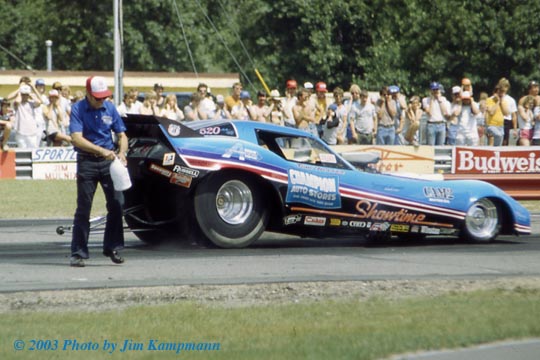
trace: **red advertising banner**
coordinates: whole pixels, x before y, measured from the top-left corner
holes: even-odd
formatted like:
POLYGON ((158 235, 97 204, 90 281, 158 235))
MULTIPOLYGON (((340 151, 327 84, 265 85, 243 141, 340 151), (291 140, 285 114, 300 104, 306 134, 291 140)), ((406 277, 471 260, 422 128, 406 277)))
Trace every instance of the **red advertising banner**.
POLYGON ((16 179, 15 159, 15 155, 16 155, 14 151, 0 151, 0 178, 9 179, 16 179))
POLYGON ((481 148, 469 147, 454 147, 453 152, 452 173, 457 174, 478 174, 495 173, 499 174, 510 173, 540 173, 540 148, 532 147, 522 147, 524 148, 514 147, 509 148, 501 147, 485 147, 481 148))

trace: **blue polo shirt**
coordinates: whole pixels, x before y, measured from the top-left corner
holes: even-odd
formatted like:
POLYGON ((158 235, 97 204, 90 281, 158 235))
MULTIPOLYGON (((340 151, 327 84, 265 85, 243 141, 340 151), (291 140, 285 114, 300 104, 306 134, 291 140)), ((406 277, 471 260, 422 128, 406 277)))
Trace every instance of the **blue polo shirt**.
POLYGON ((104 101, 103 106, 98 109, 92 108, 86 97, 84 99, 74 104, 71 109, 70 124, 69 128, 71 133, 80 132, 84 138, 97 145, 109 150, 113 150, 114 146, 111 130, 116 133, 126 132, 126 128, 114 104, 109 101, 104 101))

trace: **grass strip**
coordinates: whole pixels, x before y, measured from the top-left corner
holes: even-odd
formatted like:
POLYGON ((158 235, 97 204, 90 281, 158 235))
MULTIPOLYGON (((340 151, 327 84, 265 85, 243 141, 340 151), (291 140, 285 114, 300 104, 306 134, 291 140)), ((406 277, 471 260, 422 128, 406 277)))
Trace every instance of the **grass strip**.
MULTIPOLYGON (((26 219, 71 218, 74 213, 76 205, 76 182, 73 180, 23 180, 1 179, 0 184, 0 218, 7 219, 26 219)), ((92 217, 106 214, 105 199, 102 189, 98 186, 96 193, 92 211, 92 217)), ((531 211, 540 211, 540 201, 522 201, 521 203, 531 211)))
POLYGON ((465 293, 452 293, 435 297, 426 297, 392 300, 373 298, 368 300, 326 301, 279 305, 230 308, 182 302, 157 306, 139 306, 117 311, 95 312, 19 312, 3 315, 0 319, 0 358, 50 359, 57 358, 99 359, 106 358, 167 359, 180 357, 175 351, 153 351, 147 347, 151 340, 161 343, 194 342, 219 343, 219 351, 181 351, 182 359, 379 359, 393 354, 423 350, 461 347, 505 339, 515 339, 540 336, 540 323, 535 315, 540 313, 540 289, 517 289, 512 290, 489 290, 465 293), (59 349, 54 351, 14 351, 13 346, 14 340, 24 340, 27 344, 30 339, 59 340, 59 349), (95 351, 62 350, 66 340, 76 340, 80 343, 92 342, 98 344, 99 349, 95 351), (117 343, 119 347, 113 354, 107 354, 102 348, 105 341, 117 343), (121 354, 120 349, 126 341, 133 347, 121 354), (142 349, 133 348, 141 343, 142 349))

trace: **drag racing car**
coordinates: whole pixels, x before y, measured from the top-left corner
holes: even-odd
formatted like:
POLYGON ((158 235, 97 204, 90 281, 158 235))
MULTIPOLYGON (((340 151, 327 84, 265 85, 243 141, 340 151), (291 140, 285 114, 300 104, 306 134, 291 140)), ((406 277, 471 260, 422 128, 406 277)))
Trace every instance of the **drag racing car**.
POLYGON ((170 238, 182 239, 194 234, 211 244, 223 248, 239 248, 249 246, 265 231, 303 236, 332 238, 351 236, 377 242, 395 236, 406 239, 435 235, 458 236, 471 242, 490 242, 500 234, 530 234, 530 215, 526 209, 500 189, 485 182, 468 180, 442 181, 407 178, 373 172, 368 164, 378 161, 377 157, 359 153, 347 155, 337 153, 319 139, 301 130, 251 121, 200 121, 181 123, 155 116, 129 115, 125 120, 129 139, 128 166, 133 185, 125 194, 125 221, 140 239, 148 243, 157 243, 170 238))

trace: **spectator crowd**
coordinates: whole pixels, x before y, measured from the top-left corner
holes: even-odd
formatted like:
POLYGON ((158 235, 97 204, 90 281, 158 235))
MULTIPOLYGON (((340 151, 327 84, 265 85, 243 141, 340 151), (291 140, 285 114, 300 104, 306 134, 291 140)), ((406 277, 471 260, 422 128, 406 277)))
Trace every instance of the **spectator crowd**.
MULTIPOLYGON (((356 84, 351 85, 347 92, 337 86, 330 93, 325 82, 298 84, 296 80, 287 80, 282 97, 278 89, 257 92, 254 99, 239 82, 233 84, 229 96, 213 95, 206 84, 200 83, 185 106, 180 105, 174 92, 164 95, 164 86, 158 83, 142 97, 137 89, 128 89, 117 109, 121 116, 128 114, 156 115, 180 122, 203 120, 250 120, 297 128, 319 137, 328 144, 424 145, 504 146, 514 142, 521 146, 540 145, 540 99, 538 82, 530 80, 526 93, 517 101, 508 94, 510 83, 505 77, 499 80, 491 94, 482 92, 476 96, 471 81, 465 77, 447 93, 439 82, 431 82, 424 98, 417 95, 406 97, 397 85, 384 86, 377 94, 369 92, 356 84)), ((46 92, 44 79, 37 79, 33 84, 29 77, 21 77, 18 89, 1 100, 0 140, 2 149, 7 150, 9 137, 14 131, 17 147, 28 148, 69 145, 71 141, 69 130, 69 118, 72 104, 84 98, 84 94, 79 91, 72 95, 69 87, 57 82, 46 92)))

